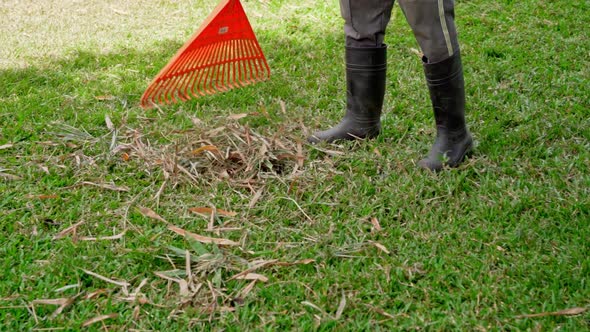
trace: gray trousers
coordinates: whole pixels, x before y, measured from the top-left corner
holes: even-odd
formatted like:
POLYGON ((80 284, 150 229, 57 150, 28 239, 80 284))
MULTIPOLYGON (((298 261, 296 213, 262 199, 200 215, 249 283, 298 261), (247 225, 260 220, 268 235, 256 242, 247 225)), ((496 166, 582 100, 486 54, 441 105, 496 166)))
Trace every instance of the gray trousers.
MULTIPOLYGON (((399 0, 399 4, 407 20, 422 51, 429 62, 434 63, 442 61, 452 56, 459 50, 459 46, 454 19, 454 0, 399 0)), ((346 45, 352 47, 367 47, 382 46, 386 29, 391 17, 391 13, 395 0, 340 0, 341 13, 345 21, 344 29, 346 37, 346 45)))

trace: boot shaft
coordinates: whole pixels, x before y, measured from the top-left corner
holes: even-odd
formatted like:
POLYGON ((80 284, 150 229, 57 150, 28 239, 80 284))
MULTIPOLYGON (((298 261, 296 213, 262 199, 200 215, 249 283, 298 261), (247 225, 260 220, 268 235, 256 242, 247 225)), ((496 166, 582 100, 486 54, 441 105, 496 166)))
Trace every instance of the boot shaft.
POLYGON ((307 141, 317 143, 322 141, 329 142, 340 140, 346 140, 370 138, 376 137, 380 131, 380 117, 384 100, 387 62, 386 45, 379 47, 364 48, 346 47, 345 51, 346 73, 346 112, 339 124, 327 130, 314 133, 307 141))
POLYGON ((437 128, 444 128, 452 132, 461 131, 465 129, 465 96, 463 70, 461 60, 460 53, 458 52, 451 57, 443 61, 436 63, 427 63, 427 59, 423 59, 423 65, 436 122, 437 128))
POLYGON ((347 116, 353 117, 360 123, 373 123, 379 120, 384 100, 387 62, 387 48, 384 44, 382 47, 374 48, 362 48, 346 47, 345 55, 346 65, 347 97, 347 116))

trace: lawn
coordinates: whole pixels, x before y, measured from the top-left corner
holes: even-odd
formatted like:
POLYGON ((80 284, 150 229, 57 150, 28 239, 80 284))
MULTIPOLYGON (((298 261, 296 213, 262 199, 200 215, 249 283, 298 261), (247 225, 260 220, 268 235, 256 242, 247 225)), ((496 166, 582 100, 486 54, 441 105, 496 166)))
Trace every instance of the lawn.
POLYGON ((466 78, 468 124, 477 142, 474 152, 461 167, 436 174, 419 169, 415 163, 427 153, 434 136, 434 126, 416 43, 397 5, 388 32, 388 78, 382 134, 374 140, 334 145, 309 146, 304 139, 312 132, 337 122, 345 105, 342 22, 336 0, 320 1, 246 0, 244 5, 273 73, 269 81, 213 96, 146 111, 139 107, 140 96, 151 80, 217 4, 210 0, 145 1, 8 0, 0 4, 0 159, 0 331, 91 329, 108 331, 243 330, 545 330, 590 331, 590 30, 587 23, 589 1, 477 0, 455 2, 466 78))

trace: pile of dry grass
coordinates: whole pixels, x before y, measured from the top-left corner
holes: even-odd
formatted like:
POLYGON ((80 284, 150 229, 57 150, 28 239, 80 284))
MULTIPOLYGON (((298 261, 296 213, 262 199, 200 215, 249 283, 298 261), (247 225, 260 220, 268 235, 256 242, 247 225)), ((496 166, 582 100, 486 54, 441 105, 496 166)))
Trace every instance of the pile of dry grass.
POLYGON ((218 180, 225 181, 233 185, 244 186, 253 189, 262 185, 267 178, 288 178, 303 169, 305 157, 300 137, 295 137, 284 129, 269 136, 264 136, 246 125, 241 125, 237 120, 248 115, 242 114, 232 116, 223 124, 213 129, 196 120, 194 129, 178 132, 174 143, 160 145, 152 144, 137 129, 129 129, 117 140, 123 142, 113 149, 114 153, 120 154, 123 160, 135 159, 142 161, 147 170, 161 169, 166 179, 172 179, 176 183, 185 180, 200 184, 218 180))

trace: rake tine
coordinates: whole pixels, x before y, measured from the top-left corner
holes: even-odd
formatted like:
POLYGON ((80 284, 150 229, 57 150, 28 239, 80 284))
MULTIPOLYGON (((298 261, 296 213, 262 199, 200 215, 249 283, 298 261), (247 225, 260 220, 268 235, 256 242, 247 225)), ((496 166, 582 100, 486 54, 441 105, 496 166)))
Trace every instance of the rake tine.
POLYGON ((254 55, 249 47, 249 43, 246 39, 244 42, 244 46, 246 49, 247 54, 248 52, 248 57, 247 61, 249 69, 250 69, 249 74, 250 72, 250 84, 252 84, 256 81, 255 78, 255 71, 252 65, 252 59, 254 55))
POLYGON ((225 43, 220 43, 219 48, 220 52, 215 65, 215 79, 211 82, 215 84, 214 88, 215 88, 216 92, 223 92, 222 82, 221 82, 223 70, 223 66, 225 51, 225 43))
MULTIPOLYGON (((232 76, 233 80, 232 83, 235 87, 239 87, 239 72, 238 61, 233 60, 231 65, 232 69, 232 76)), ((236 46, 237 42, 235 40, 231 40, 230 42, 232 47, 233 54, 232 54, 234 59, 238 58, 240 53, 236 52, 236 46)))
POLYGON ((205 84, 205 90, 206 94, 211 95, 215 93, 216 92, 214 89, 213 84, 215 72, 215 65, 216 59, 219 55, 219 45, 217 44, 216 43, 213 52, 213 54, 209 62, 208 73, 209 74, 208 79, 204 82, 205 84))
POLYGON ((162 85, 163 85, 163 82, 161 81, 157 83, 157 84, 152 92, 149 97, 149 100, 152 105, 157 105, 157 102, 156 98, 157 98, 162 85))
POLYGON ((180 78, 179 74, 186 65, 186 60, 191 57, 191 53, 185 53, 178 57, 177 61, 165 71, 163 72, 162 81, 163 84, 159 86, 158 97, 158 102, 162 104, 168 104, 176 101, 174 94, 175 91, 180 78))
POLYGON ((246 85, 245 82, 246 68, 245 70, 244 64, 242 60, 243 53, 241 47, 241 41, 236 39, 235 44, 235 49, 237 52, 237 57, 236 55, 237 61, 236 60, 237 70, 237 81, 240 86, 240 87, 244 87, 246 85))
POLYGON ((229 43, 230 42, 224 42, 224 53, 225 57, 223 59, 222 72, 221 85, 223 89, 223 91, 228 91, 230 88, 228 83, 227 82, 228 77, 227 79, 228 72, 229 62, 231 58, 231 49, 229 43))
POLYGON ((185 61, 190 55, 190 53, 186 53, 181 55, 178 59, 165 73, 163 79, 165 83, 161 91, 160 97, 159 99, 160 103, 164 103, 167 104, 173 102, 177 102, 173 95, 175 87, 174 81, 175 83, 177 76, 175 76, 183 67, 186 64, 185 61))
POLYGON ((222 66, 225 49, 225 47, 224 43, 220 43, 218 47, 219 50, 218 57, 216 60, 214 67, 215 69, 215 73, 214 78, 211 83, 212 83, 212 87, 218 92, 221 92, 222 90, 219 83, 220 81, 220 75, 222 71, 222 66))
POLYGON ((218 64, 218 70, 216 78, 216 87, 218 91, 223 92, 228 91, 227 87, 225 83, 225 68, 227 60, 228 55, 228 46, 226 42, 223 42, 221 46, 221 50, 222 50, 218 64))
POLYGON ((178 88, 176 89, 176 93, 179 99, 186 101, 190 99, 190 96, 183 92, 183 91, 190 82, 190 78, 192 74, 190 70, 193 65, 194 59, 198 56, 199 50, 194 50, 187 54, 187 57, 184 58, 181 66, 179 66, 174 75, 178 75, 179 80, 176 80, 178 88), (188 70, 188 75, 186 74, 183 75, 182 73, 187 72, 188 70))
MULTIPOLYGON (((203 69, 202 68, 206 58, 202 56, 197 63, 197 67, 202 69, 200 69, 195 71, 198 73, 196 78, 195 79, 195 84, 192 89, 192 94, 197 98, 204 96, 201 89, 201 85, 204 77, 205 77, 206 70, 203 69)), ((211 48, 211 44, 203 48, 203 54, 207 54, 208 53, 210 48, 211 48)))
POLYGON ((270 69, 242 6, 239 0, 221 0, 221 2, 201 26, 158 74, 146 89, 141 98, 141 107, 150 108, 160 104, 169 104, 226 91, 254 83, 270 77, 270 69))
MULTIPOLYGON (((182 91, 183 95, 188 99, 186 100, 191 99, 191 95, 189 93, 189 89, 194 85, 194 81, 199 72, 198 70, 192 70, 192 71, 187 77, 186 83, 180 91, 182 91)), ((193 69, 197 67, 200 54, 203 52, 203 48, 200 48, 193 51, 193 56, 190 60, 190 64, 189 68, 193 69)))
POLYGON ((203 87, 206 83, 207 71, 206 63, 209 55, 214 47, 214 45, 207 45, 204 50, 204 54, 200 60, 198 66, 200 74, 199 75, 199 80, 196 86, 196 91, 198 92, 199 96, 205 96, 206 94, 203 89, 203 87))
POLYGON ((166 73, 166 77, 169 77, 181 72, 186 65, 186 60, 190 57, 192 53, 188 52, 189 53, 182 54, 178 59, 176 63, 171 67, 170 67, 166 73))
POLYGON ((206 55, 204 56, 203 69, 202 69, 204 74, 202 78, 202 84, 199 85, 199 92, 204 96, 209 94, 209 92, 206 87, 207 86, 208 78, 210 73, 209 60, 211 55, 215 50, 215 45, 211 45, 211 46, 207 51, 206 55))
POLYGON ((250 51, 252 55, 250 62, 254 64, 255 72, 254 70, 255 74, 254 76, 256 81, 258 81, 260 76, 260 72, 262 68, 258 66, 258 62, 257 60, 259 56, 258 51, 253 42, 251 41, 250 41, 246 43, 250 49, 250 51))
POLYGON ((166 104, 172 103, 176 103, 177 101, 174 95, 174 92, 176 88, 176 84, 175 84, 178 78, 178 76, 174 76, 167 80, 167 88, 164 92, 164 99, 166 104))
POLYGON ((248 73, 249 73, 247 65, 247 59, 248 55, 243 44, 244 44, 244 40, 240 40, 238 41, 239 45, 239 49, 241 53, 240 60, 241 65, 242 63, 243 72, 242 72, 244 76, 243 76, 242 80, 241 80, 244 86, 249 84, 251 83, 249 77, 248 73))
POLYGON ((228 50, 226 62, 224 67, 225 67, 226 78, 225 78, 227 89, 230 90, 234 88, 234 86, 231 80, 231 70, 233 62, 234 54, 232 47, 232 41, 227 41, 227 50, 228 50))

